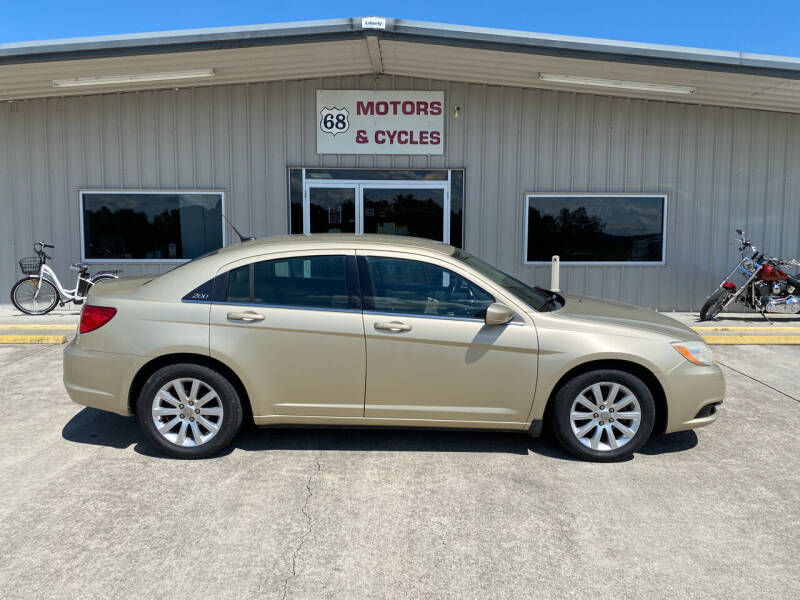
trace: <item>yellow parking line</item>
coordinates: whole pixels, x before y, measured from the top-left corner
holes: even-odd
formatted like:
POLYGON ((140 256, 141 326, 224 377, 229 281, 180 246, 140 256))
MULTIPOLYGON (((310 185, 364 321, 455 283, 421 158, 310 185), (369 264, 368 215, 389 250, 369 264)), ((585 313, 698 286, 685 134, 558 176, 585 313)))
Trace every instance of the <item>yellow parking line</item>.
POLYGON ((63 344, 67 342, 66 336, 62 335, 0 335, 0 344, 63 344))
POLYGON ((726 335, 722 336, 703 336, 703 338, 709 345, 800 345, 800 335, 791 336, 781 335, 776 336, 742 335, 726 335))
POLYGON ((0 324, 0 331, 5 330, 73 330, 77 328, 77 324, 67 325, 64 324, 60 325, 36 324, 0 324))
POLYGON ((772 326, 766 325, 764 326, 700 326, 691 328, 695 331, 700 332, 747 332, 751 331, 772 332, 795 332, 800 335, 800 326, 788 327, 772 326))

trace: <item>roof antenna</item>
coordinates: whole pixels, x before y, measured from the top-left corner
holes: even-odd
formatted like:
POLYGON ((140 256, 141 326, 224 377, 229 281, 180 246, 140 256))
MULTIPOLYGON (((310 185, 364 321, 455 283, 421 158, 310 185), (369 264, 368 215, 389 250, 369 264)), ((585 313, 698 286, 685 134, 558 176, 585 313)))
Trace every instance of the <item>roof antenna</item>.
POLYGON ((257 239, 253 236, 244 236, 231 222, 227 217, 227 216, 223 214, 223 217, 228 224, 234 231, 240 239, 241 243, 252 240, 257 239))

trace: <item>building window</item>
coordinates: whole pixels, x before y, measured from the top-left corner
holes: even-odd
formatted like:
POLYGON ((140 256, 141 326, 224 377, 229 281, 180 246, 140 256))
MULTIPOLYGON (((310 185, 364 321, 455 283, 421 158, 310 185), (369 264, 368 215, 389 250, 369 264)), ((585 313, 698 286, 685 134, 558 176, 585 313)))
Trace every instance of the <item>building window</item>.
POLYGON ((188 260, 224 246, 223 207, 223 192, 163 191, 80 191, 83 260, 94 260, 106 262, 134 261, 173 262, 188 260))
POLYGON ((527 194, 525 198, 525 263, 550 262, 553 255, 558 255, 562 262, 598 264, 665 264, 666 195, 642 194, 577 194, 527 194))
POLYGON ((422 237, 462 247, 463 241, 464 170, 459 169, 349 169, 291 168, 289 172, 290 207, 289 232, 294 233, 382 233, 422 237))

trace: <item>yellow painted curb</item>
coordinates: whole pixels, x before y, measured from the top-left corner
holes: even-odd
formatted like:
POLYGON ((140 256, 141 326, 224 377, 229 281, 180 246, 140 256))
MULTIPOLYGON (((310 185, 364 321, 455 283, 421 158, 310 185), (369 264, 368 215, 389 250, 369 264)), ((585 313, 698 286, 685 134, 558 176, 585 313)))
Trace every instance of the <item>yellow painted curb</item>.
POLYGON ((3 330, 74 330, 77 328, 77 324, 67 325, 58 325, 36 324, 0 324, 0 331, 3 330))
POLYGON ((774 336, 754 335, 727 335, 723 336, 702 336, 706 343, 713 345, 800 345, 800 335, 789 336, 783 335, 774 336))
POLYGON ((747 332, 751 331, 772 332, 794 332, 800 335, 800 326, 789 327, 771 326, 767 325, 765 326, 723 326, 693 327, 692 330, 699 332, 747 332))
POLYGON ((62 335, 0 335, 0 344, 63 344, 67 342, 66 336, 62 335))

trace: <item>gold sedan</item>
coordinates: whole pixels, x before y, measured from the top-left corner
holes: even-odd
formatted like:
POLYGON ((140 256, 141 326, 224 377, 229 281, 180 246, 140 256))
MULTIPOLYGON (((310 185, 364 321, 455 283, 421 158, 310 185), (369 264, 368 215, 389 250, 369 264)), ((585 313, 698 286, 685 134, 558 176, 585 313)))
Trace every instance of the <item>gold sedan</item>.
POLYGON ((532 288, 457 248, 424 240, 394 236, 313 235, 276 237, 246 242, 203 256, 160 276, 124 278, 94 285, 82 313, 79 332, 64 352, 64 383, 74 402, 124 415, 136 414, 147 440, 166 454, 183 459, 213 455, 231 443, 246 417, 259 425, 323 425, 476 428, 526 431, 536 437, 547 423, 568 452, 585 459, 607 461, 629 456, 645 443, 653 431, 668 432, 699 427, 713 422, 724 394, 724 377, 697 333, 670 318, 634 306, 532 288))

